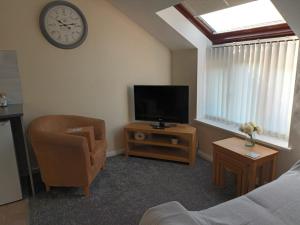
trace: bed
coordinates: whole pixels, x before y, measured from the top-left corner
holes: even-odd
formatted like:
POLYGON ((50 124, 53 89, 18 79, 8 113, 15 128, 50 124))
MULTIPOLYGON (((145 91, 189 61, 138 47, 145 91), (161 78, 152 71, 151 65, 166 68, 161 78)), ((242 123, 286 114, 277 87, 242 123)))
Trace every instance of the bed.
POLYGON ((140 225, 300 225, 300 161, 298 161, 291 169, 274 181, 252 191, 243 196, 237 198, 202 211, 189 211, 182 206, 179 202, 169 202, 154 207, 147 210, 140 221, 140 225))

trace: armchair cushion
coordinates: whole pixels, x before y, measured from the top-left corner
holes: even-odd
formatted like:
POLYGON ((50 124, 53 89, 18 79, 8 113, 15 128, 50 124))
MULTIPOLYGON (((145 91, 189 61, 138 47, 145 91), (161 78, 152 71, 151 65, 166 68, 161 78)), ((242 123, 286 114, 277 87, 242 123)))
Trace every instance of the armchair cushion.
POLYGON ((89 127, 85 127, 71 128, 67 129, 66 133, 69 134, 78 136, 82 136, 86 138, 89 147, 90 155, 91 165, 94 165, 95 161, 94 160, 93 154, 95 153, 95 137, 94 128, 91 126, 87 126, 89 127))
POLYGON ((106 152, 105 150, 107 146, 106 141, 104 140, 100 140, 102 141, 96 141, 95 144, 95 152, 91 153, 91 158, 93 158, 93 161, 97 161, 101 160, 105 156, 106 152))
POLYGON ((73 128, 69 128, 67 131, 67 133, 73 135, 82 136, 86 138, 87 139, 88 147, 89 145, 90 155, 91 165, 94 165, 95 161, 94 157, 93 156, 95 153, 95 136, 94 127, 90 126, 88 127, 83 127, 73 128))
POLYGON ((87 126, 89 127, 84 127, 72 128, 68 129, 67 132, 68 134, 82 136, 86 138, 87 138, 88 144, 90 151, 90 152, 94 152, 95 144, 95 137, 94 128, 91 126, 87 126))
POLYGON ((106 152, 107 144, 105 140, 97 141, 96 139, 95 146, 95 153, 91 153, 91 157, 93 158, 94 163, 91 167, 91 171, 92 171, 90 179, 93 180, 96 175, 97 175, 97 171, 104 167, 105 163, 106 156, 106 152))

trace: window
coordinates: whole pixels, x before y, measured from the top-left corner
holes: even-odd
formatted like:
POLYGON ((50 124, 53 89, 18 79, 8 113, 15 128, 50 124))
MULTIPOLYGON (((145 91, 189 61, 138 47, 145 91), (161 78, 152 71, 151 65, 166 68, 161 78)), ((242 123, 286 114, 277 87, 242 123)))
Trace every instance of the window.
POLYGON ((220 10, 199 16, 199 18, 203 20, 217 33, 221 33, 252 28, 285 23, 284 19, 282 17, 270 0, 260 0, 220 10))
POLYGON ((263 127, 265 135, 287 140, 289 135, 296 71, 299 41, 295 39, 266 42, 246 43, 245 44, 217 46, 213 47, 208 50, 207 62, 206 87, 202 87, 206 89, 205 104, 199 107, 204 108, 203 116, 207 119, 223 123, 235 125, 250 121, 254 121, 263 127))

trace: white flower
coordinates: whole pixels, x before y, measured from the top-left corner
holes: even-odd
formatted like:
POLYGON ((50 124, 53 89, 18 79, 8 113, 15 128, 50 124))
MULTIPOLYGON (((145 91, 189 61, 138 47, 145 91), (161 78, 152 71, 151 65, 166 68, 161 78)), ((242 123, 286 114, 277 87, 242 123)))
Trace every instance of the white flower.
POLYGON ((256 130, 258 134, 262 134, 263 133, 263 129, 259 126, 256 126, 256 130))
POLYGON ((263 131, 263 129, 254 122, 249 122, 247 123, 241 124, 239 128, 239 132, 240 131, 244 133, 249 135, 253 135, 254 132, 258 132, 256 133, 261 134, 263 131))
POLYGON ((248 123, 244 126, 244 132, 247 134, 251 135, 253 132, 254 131, 254 127, 252 126, 248 123))

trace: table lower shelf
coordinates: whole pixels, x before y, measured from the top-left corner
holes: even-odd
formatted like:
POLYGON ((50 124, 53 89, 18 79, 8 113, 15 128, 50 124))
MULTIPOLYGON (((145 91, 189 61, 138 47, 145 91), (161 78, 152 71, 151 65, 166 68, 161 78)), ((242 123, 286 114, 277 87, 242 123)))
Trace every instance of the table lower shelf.
POLYGON ((159 159, 175 161, 179 162, 190 163, 188 152, 183 150, 174 148, 170 148, 155 146, 156 147, 150 146, 134 146, 129 149, 128 154, 130 156, 146 157, 159 159))

